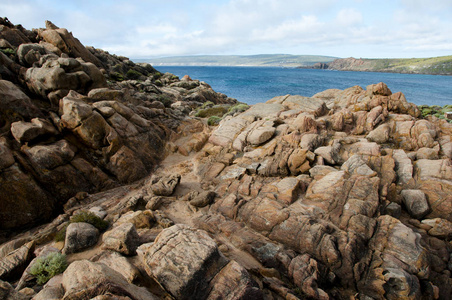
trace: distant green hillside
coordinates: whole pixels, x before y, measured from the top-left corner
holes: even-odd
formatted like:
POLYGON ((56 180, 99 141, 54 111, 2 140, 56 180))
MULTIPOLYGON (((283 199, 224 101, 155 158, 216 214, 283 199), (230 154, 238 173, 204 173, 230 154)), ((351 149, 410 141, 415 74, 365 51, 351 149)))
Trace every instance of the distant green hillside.
POLYGON ((428 58, 395 59, 360 59, 350 58, 338 59, 327 64, 327 67, 323 66, 323 68, 338 70, 359 71, 369 71, 384 72, 405 73, 422 74, 443 75, 452 75, 452 54, 451 56, 447 56, 428 58))
POLYGON ((138 59, 133 61, 138 62, 146 62, 156 66, 162 65, 173 66, 255 66, 271 66, 290 67, 311 66, 317 63, 328 63, 338 58, 336 57, 309 55, 296 55, 274 54, 263 54, 261 55, 215 55, 193 56, 181 56, 152 59, 138 59))

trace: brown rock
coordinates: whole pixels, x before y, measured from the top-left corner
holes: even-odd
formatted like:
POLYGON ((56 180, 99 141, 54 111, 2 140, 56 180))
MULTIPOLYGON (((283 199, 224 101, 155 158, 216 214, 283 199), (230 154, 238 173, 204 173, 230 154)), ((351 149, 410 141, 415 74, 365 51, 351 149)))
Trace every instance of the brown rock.
POLYGON ((119 272, 115 271, 102 263, 96 263, 85 260, 79 260, 70 264, 69 266, 63 274, 63 279, 62 284, 65 291, 63 299, 90 299, 98 295, 102 295, 108 293, 117 297, 126 296, 133 300, 157 299, 156 297, 145 289, 146 288, 136 286, 127 282, 125 278, 119 272))
POLYGON ((162 178, 151 186, 151 190, 155 195, 160 196, 169 196, 172 194, 179 183, 181 179, 181 175, 177 174, 162 178))
POLYGON ((0 260, 0 280, 10 280, 19 278, 25 269, 32 258, 32 254, 34 250, 35 244, 34 242, 28 242, 28 243, 7 255, 0 260))
POLYGON ((140 239, 135 227, 132 223, 124 223, 120 225, 103 234, 103 249, 112 250, 121 253, 125 255, 134 255, 139 244, 140 239))
POLYGON ((144 262, 147 273, 154 278, 174 297, 178 299, 196 299, 205 298, 210 290, 209 283, 222 268, 226 265, 228 261, 219 251, 216 244, 204 231, 193 229, 185 225, 179 224, 162 231, 152 245, 140 254, 144 262), (202 277, 204 280, 197 279, 202 277))

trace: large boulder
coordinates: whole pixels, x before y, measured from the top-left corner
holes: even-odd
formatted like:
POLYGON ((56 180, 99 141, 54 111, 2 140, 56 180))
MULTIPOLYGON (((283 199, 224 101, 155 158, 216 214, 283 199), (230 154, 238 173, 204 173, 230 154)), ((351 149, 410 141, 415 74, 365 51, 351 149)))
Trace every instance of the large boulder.
POLYGON ((123 297, 127 297, 133 300, 141 300, 156 299, 156 297, 144 288, 136 286, 128 282, 121 274, 102 263, 96 263, 85 260, 78 260, 69 265, 63 275, 62 285, 64 289, 64 299, 89 299, 108 293, 116 298, 123 297))
POLYGON ((96 88, 106 87, 106 82, 104 77, 100 70, 92 64, 73 58, 60 58, 56 57, 50 57, 39 67, 33 67, 28 69, 25 75, 26 82, 30 90, 45 98, 49 97, 50 92, 65 91, 73 90, 85 94, 89 92, 89 90, 96 88))
POLYGON ((191 228, 186 225, 178 224, 162 231, 156 239, 154 243, 142 249, 139 254, 143 261, 147 273, 154 278, 174 297, 178 299, 251 299, 261 299, 262 295, 245 269, 235 262, 230 262, 222 255, 214 241, 204 231, 191 228))
POLYGON ((140 242, 139 236, 134 225, 131 223, 123 223, 106 232, 103 236, 103 249, 112 250, 121 253, 125 255, 134 255, 138 246, 140 242))
POLYGON ((65 243, 63 251, 64 254, 70 254, 79 252, 83 250, 96 244, 98 240, 99 234, 99 230, 91 224, 82 222, 73 223, 68 226, 66 230, 65 243))

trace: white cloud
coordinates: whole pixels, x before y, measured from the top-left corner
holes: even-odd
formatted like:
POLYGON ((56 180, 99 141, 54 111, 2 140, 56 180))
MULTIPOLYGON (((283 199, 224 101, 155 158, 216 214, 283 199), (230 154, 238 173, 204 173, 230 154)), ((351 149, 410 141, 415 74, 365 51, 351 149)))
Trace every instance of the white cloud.
POLYGON ((363 20, 363 16, 362 16, 361 12, 360 12, 353 8, 347 8, 339 11, 336 18, 337 23, 341 26, 355 26, 361 24, 363 20))

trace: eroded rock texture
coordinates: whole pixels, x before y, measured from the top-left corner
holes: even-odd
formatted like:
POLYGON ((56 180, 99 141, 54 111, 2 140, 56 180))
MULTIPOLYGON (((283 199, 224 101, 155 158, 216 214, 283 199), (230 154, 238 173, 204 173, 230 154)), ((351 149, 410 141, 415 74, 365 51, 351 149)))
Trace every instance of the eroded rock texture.
POLYGON ((70 33, 48 22, 45 29, 29 31, 1 19, 3 28, 0 34, 18 54, 8 58, 0 52, 0 131, 0 225, 2 229, 19 227, 46 220, 62 207, 64 211, 49 224, 9 236, 0 247, 0 280, 0 295, 9 299, 191 299, 452 299, 452 142, 452 124, 432 116, 422 119, 418 108, 407 101, 401 92, 393 94, 384 83, 338 90, 327 90, 311 97, 289 95, 276 97, 242 112, 226 115, 217 127, 210 127, 189 112, 208 101, 221 105, 235 101, 212 91, 207 84, 185 77, 181 81, 169 74, 159 76, 151 66, 139 65, 97 49, 83 47, 70 33), (35 257, 42 257, 49 251, 67 253, 69 267, 42 287, 28 271, 35 257), (108 222, 108 229, 97 230, 92 216, 86 223, 71 223, 71 217, 83 209, 108 222), (66 245, 52 241, 57 232, 65 237, 66 245), (122 80, 133 75, 137 80, 122 80))

